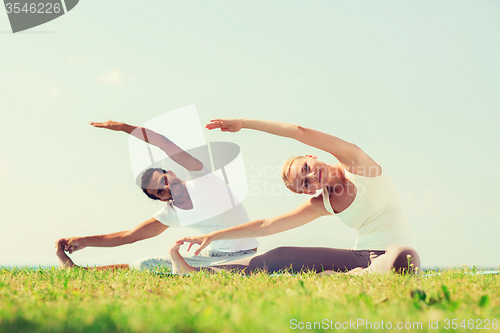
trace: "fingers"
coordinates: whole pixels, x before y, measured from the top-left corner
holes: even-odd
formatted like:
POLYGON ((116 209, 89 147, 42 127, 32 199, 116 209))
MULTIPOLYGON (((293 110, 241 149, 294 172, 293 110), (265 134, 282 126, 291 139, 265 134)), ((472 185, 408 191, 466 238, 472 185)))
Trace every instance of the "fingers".
POLYGON ((66 251, 71 254, 77 250, 76 246, 73 243, 73 239, 69 239, 69 241, 66 241, 65 251, 66 251))
POLYGON ((189 244, 187 251, 189 251, 194 243, 189 237, 185 237, 185 238, 180 239, 176 241, 177 244, 181 244, 179 246, 184 244, 184 242, 188 242, 189 244))
POLYGON ((110 128, 114 125, 117 125, 117 122, 110 120, 109 120, 105 122, 89 122, 89 124, 95 127, 104 128, 110 128))
POLYGON ((71 254, 79 249, 78 245, 74 245, 73 243, 73 239, 69 238, 62 238, 55 242, 56 248, 59 247, 70 254, 71 254))
POLYGON ((200 244, 202 243, 202 240, 201 240, 196 237, 184 237, 186 238, 182 238, 177 241, 178 242, 186 242, 200 244))
POLYGON ((62 249, 66 249, 67 245, 67 240, 63 238, 62 238, 58 240, 57 240, 55 244, 57 245, 55 246, 58 246, 60 242, 62 244, 60 245, 64 248, 62 249))
POLYGON ((204 241, 197 250, 196 249, 195 255, 199 255, 202 250, 207 246, 209 245, 209 242, 204 241))
POLYGON ((206 247, 210 244, 210 241, 208 241, 205 239, 200 239, 196 237, 186 237, 176 241, 178 242, 182 242, 182 243, 186 242, 190 244, 189 245, 187 251, 189 252, 191 248, 194 244, 202 244, 199 246, 201 247, 196 250, 195 255, 197 255, 206 247))
POLYGON ((222 122, 218 121, 212 121, 212 122, 206 125, 206 128, 210 130, 213 129, 220 128, 222 126, 222 122))
POLYGON ((218 124, 212 123, 212 124, 208 124, 207 123, 206 128, 210 130, 220 128, 222 132, 223 131, 227 132, 230 131, 228 127, 226 127, 221 123, 216 123, 218 124))

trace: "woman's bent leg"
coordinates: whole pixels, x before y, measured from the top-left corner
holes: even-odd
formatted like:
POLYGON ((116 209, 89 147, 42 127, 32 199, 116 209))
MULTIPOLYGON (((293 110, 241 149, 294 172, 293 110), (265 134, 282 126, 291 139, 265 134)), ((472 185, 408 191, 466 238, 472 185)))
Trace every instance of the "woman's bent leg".
POLYGON ((420 259, 418 253, 411 247, 404 245, 395 244, 388 247, 385 253, 374 259, 366 271, 370 273, 373 272, 388 272, 394 269, 397 273, 409 272, 413 272, 416 268, 420 268, 420 259))
POLYGON ((218 269, 239 270, 243 270, 247 273, 259 270, 263 270, 271 273, 290 269, 295 272, 304 271, 309 271, 320 272, 330 270, 344 272, 357 267, 368 267, 370 262, 369 251, 355 251, 351 249, 343 249, 323 248, 317 247, 313 248, 303 247, 279 247, 263 254, 252 257, 248 262, 248 264, 239 262, 229 263, 224 265, 210 266, 218 269))

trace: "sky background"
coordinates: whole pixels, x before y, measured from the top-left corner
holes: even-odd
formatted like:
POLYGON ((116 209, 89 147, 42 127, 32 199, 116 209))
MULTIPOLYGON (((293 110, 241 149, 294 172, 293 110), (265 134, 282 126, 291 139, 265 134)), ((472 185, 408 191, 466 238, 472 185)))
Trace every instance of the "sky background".
MULTIPOLYGON (((202 125, 215 117, 268 119, 292 123, 320 130, 357 144, 384 168, 401 196, 424 268, 470 265, 500 267, 499 151, 500 97, 500 2, 496 1, 362 1, 159 1, 135 2, 82 0, 71 12, 55 20, 25 32, 12 34, 6 12, 0 12, 0 265, 55 266, 54 242, 61 237, 94 235, 126 230, 150 218, 163 205, 149 200, 135 184, 129 157, 127 134, 93 128, 87 122, 113 120, 139 125, 166 112, 195 103, 202 125)), ((233 141, 241 147, 248 177, 249 193, 244 203, 251 219, 271 217, 292 210, 307 198, 286 192, 277 171, 288 155, 313 154, 332 165, 336 160, 326 153, 291 140, 249 130, 234 134, 204 130, 206 141, 233 141)), ((259 253, 280 246, 315 246, 353 248, 356 234, 335 217, 324 217, 297 229, 260 239, 259 253)), ((157 238, 115 248, 87 248, 71 255, 78 265, 128 263, 146 257, 165 255, 174 240, 194 233, 186 229, 169 229, 157 238)))

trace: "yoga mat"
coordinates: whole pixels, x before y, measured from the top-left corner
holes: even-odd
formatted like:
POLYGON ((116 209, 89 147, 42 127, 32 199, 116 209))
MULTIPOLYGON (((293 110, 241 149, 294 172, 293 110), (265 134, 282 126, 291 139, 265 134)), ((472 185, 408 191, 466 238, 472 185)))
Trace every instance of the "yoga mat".
MULTIPOLYGON (((487 275, 496 274, 500 274, 500 271, 494 270, 490 270, 486 271, 470 272, 465 273, 467 274, 472 275, 487 275)), ((433 276, 442 274, 442 272, 437 272, 439 273, 429 273, 421 275, 419 276, 425 276, 425 277, 429 276, 433 276)))
MULTIPOLYGON (((485 275, 500 274, 500 271, 496 270, 489 270, 487 271, 469 272, 465 274, 474 275, 485 275)), ((188 276, 191 274, 186 274, 168 273, 153 271, 155 273, 160 275, 171 276, 188 276)), ((284 274, 274 273, 276 274, 271 274, 267 276, 273 277, 284 276, 297 276, 297 274, 284 274)), ((440 275, 443 273, 441 272, 437 272, 439 273, 429 273, 418 275, 422 277, 427 277, 431 276, 440 275)), ((243 276, 246 277, 250 277, 248 276, 243 276)))

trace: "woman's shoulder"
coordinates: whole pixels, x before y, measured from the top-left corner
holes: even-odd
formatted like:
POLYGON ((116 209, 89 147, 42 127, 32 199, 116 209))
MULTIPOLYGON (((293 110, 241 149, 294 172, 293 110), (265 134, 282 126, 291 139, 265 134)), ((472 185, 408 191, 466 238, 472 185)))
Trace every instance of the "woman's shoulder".
POLYGON ((319 212, 323 215, 335 214, 334 213, 334 212, 332 208, 331 209, 330 199, 329 195, 328 190, 322 190, 320 194, 309 199, 310 204, 312 209, 313 209, 319 212))
POLYGON ((343 165, 343 168, 347 175, 352 175, 365 178, 377 178, 382 176, 383 172, 382 167, 378 163, 374 162, 373 163, 363 164, 361 165, 359 164, 347 166, 348 165, 343 165))

